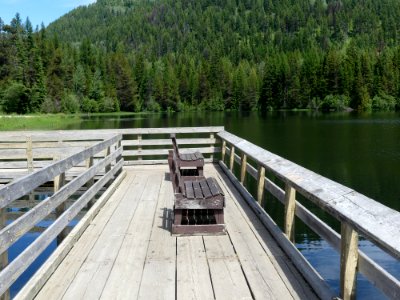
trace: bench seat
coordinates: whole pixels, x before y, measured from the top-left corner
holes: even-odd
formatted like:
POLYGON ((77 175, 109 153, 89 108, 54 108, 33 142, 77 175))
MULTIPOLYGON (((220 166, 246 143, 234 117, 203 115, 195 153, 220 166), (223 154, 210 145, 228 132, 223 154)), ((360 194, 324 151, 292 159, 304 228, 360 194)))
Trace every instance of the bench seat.
POLYGON ((184 192, 176 194, 175 208, 180 209, 200 209, 204 208, 211 209, 223 209, 224 205, 224 195, 221 189, 218 184, 214 178, 209 178, 199 177, 195 180, 191 180, 187 178, 183 177, 184 183, 184 192))

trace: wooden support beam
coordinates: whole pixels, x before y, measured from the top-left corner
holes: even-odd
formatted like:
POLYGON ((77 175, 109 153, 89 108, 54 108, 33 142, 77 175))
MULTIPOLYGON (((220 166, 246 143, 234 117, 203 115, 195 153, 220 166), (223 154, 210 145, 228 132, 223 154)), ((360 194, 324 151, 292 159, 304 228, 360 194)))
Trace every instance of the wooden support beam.
POLYGON ((26 139, 26 148, 27 164, 27 168, 29 172, 33 172, 33 152, 32 141, 32 137, 30 136, 29 135, 26 139))
MULTIPOLYGON (((66 183, 65 178, 65 173, 62 173, 54 178, 54 194, 56 194, 65 184, 66 183)), ((65 212, 66 208, 66 201, 65 201, 59 205, 56 209, 56 218, 58 218, 65 212)), ((60 245, 63 240, 64 240, 68 233, 67 228, 64 228, 59 234, 57 237, 57 245, 60 245)), ((57 160, 59 159, 54 159, 57 160)))
POLYGON ((234 163, 235 153, 235 148, 232 144, 230 154, 230 162, 229 167, 230 165, 230 171, 233 172, 234 163))
MULTIPOLYGON (((138 146, 137 150, 140 152, 142 149, 141 143, 142 139, 142 134, 138 134, 137 136, 138 146)), ((138 160, 142 160, 142 156, 140 154, 138 157, 138 160)))
MULTIPOLYGON (((92 156, 87 159, 86 162, 86 168, 88 169, 92 167, 93 165, 93 156, 92 156)), ((90 189, 91 185, 92 187, 94 183, 94 177, 90 178, 92 179, 89 179, 86 185, 87 189, 90 189)), ((92 198, 88 203, 87 208, 89 209, 93 206, 94 202, 92 198)))
POLYGON ((240 179, 240 183, 243 184, 245 179, 247 166, 247 155, 244 153, 242 153, 241 158, 241 170, 240 179))
MULTIPOLYGON (((121 148, 122 148, 123 151, 122 139, 121 141, 120 139, 117 143, 117 150, 121 148)), ((117 157, 116 162, 120 161, 122 158, 122 152, 121 155, 117 157)))
MULTIPOLYGON (((214 133, 210 133, 210 139, 214 139, 214 133)), ((212 152, 210 156, 211 160, 214 160, 214 156, 212 152)), ((214 145, 215 144, 210 144, 211 149, 214 145)))
MULTIPOLYGON (((4 251, 4 252, 0 254, 0 273, 8 264, 8 251, 4 251)), ((0 230, 2 230, 6 225, 7 216, 6 215, 6 208, 1 208, 0 211, 0 230)), ((10 293, 8 289, 3 295, 0 295, 0 300, 9 300, 10 298, 10 293)))
MULTIPOLYGON (((111 153, 111 147, 109 147, 111 146, 107 147, 107 149, 105 157, 109 156, 111 153)), ((107 164, 109 165, 106 165, 105 170, 106 173, 110 171, 111 169, 111 164, 107 164)))
POLYGON ((221 160, 223 161, 225 160, 226 150, 226 142, 224 139, 222 142, 221 156, 221 160))
POLYGON ((356 299, 356 278, 357 274, 358 254, 358 233, 349 225, 342 221, 341 226, 341 239, 340 280, 341 296, 343 300, 356 299))
POLYGON ((257 200, 260 205, 262 204, 262 201, 264 193, 265 175, 265 169, 263 166, 259 165, 258 169, 257 186, 257 200))
POLYGON ((287 184, 286 183, 285 194, 285 232, 289 240, 294 243, 295 239, 294 231, 295 225, 295 217, 296 195, 296 191, 291 185, 287 184))
MULTIPOLYGON (((27 168, 29 173, 31 173, 34 171, 33 158, 33 154, 32 137, 30 136, 29 135, 26 139, 26 148, 27 164, 27 168)), ((33 191, 29 193, 29 200, 33 202, 34 200, 34 195, 33 191)))

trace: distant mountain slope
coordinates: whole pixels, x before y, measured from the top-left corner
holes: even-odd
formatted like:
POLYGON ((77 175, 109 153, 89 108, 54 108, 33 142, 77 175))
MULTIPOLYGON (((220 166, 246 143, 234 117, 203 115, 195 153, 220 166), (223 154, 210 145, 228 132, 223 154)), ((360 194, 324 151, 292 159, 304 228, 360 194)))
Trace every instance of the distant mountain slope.
POLYGON ((232 59, 237 60, 244 58, 258 61, 265 58, 266 51, 271 48, 287 51, 315 48, 327 49, 332 46, 343 46, 350 40, 363 47, 373 47, 397 45, 400 39, 400 0, 363 1, 355 0, 222 0, 156 0, 152 1, 140 0, 100 0, 88 7, 79 7, 50 25, 49 30, 57 33, 61 40, 68 42, 78 42, 86 38, 96 44, 112 49, 120 42, 132 49, 145 49, 148 54, 160 56, 170 52, 187 52, 191 54, 201 53, 205 55, 209 52, 227 55, 232 59))

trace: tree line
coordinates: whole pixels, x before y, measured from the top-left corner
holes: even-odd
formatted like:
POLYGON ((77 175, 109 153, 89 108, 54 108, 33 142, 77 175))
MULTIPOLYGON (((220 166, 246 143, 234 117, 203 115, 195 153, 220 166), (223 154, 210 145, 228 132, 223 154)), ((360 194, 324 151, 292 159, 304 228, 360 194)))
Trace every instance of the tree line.
POLYGON ((394 0, 374 1, 370 0, 358 1, 249 0, 187 1, 180 0, 138 1, 98 1, 94 4, 76 9, 47 27, 34 28, 28 18, 23 22, 19 14, 7 25, 0 20, 0 109, 6 113, 65 112, 163 111, 204 110, 253 110, 298 109, 307 108, 325 110, 394 110, 400 108, 400 48, 398 36, 400 29, 400 3, 394 0))

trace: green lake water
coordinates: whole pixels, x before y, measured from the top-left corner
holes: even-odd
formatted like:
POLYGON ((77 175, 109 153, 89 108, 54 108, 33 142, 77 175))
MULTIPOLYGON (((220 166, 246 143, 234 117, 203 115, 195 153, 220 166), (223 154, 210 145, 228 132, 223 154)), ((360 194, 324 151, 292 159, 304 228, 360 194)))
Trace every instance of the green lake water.
MULTIPOLYGON (((103 116, 83 117, 74 124, 65 129, 135 128, 146 127, 225 126, 226 130, 270 151, 331 179, 345 185, 400 212, 400 113, 355 114, 351 113, 332 113, 326 114, 311 112, 280 112, 263 114, 257 113, 240 113, 236 112, 216 113, 202 112, 200 113, 189 113, 113 116, 103 116)), ((296 229, 296 245, 335 290, 339 290, 339 255, 326 243, 300 224, 296 229)), ((365 240, 360 240, 360 248, 378 262, 396 277, 400 279, 400 263, 365 240)), ((385 297, 360 275, 357 294, 359 299, 381 299, 385 297)), ((266 209, 278 223, 282 220, 282 209, 272 202, 266 197, 266 209)), ((332 220, 332 226, 337 229, 337 224, 332 220)), ((326 221, 330 222, 329 216, 326 221)))

